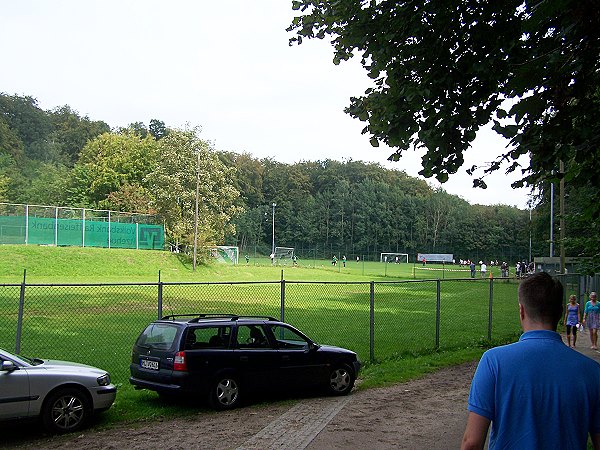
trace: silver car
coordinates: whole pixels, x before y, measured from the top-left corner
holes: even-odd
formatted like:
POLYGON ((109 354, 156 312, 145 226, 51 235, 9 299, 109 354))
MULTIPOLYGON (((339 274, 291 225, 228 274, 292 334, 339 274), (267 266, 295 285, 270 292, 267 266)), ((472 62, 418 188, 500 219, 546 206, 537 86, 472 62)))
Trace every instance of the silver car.
POLYGON ((52 360, 32 359, 21 356, 17 356, 0 349, 0 420, 7 420, 39 417, 48 431, 55 433, 71 432, 80 429, 94 413, 109 409, 116 397, 116 387, 111 383, 109 374, 105 371, 91 366, 70 362, 52 360))

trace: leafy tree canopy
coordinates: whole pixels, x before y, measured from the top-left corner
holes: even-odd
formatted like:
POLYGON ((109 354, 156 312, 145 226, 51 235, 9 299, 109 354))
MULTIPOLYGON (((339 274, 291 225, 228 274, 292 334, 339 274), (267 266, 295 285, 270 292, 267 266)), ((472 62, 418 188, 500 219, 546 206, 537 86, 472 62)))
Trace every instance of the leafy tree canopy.
POLYGON ((239 192, 234 186, 233 178, 235 174, 235 168, 225 166, 207 142, 197 138, 198 130, 169 130, 169 133, 157 142, 158 153, 155 169, 145 177, 144 182, 154 195, 153 206, 164 220, 168 236, 179 244, 192 244, 194 236, 194 219, 196 192, 199 200, 198 231, 200 245, 212 245, 223 242, 225 234, 235 232, 230 219, 242 209, 235 205, 239 192))
POLYGON ((102 206, 99 202, 105 200, 109 194, 119 191, 124 184, 136 184, 141 185, 144 177, 154 169, 158 155, 155 140, 150 136, 143 138, 136 134, 127 132, 123 134, 111 133, 105 133, 88 142, 81 151, 78 162, 72 171, 69 192, 69 199, 72 204, 97 207, 102 206))
MULTIPOLYGON (((307 38, 332 39, 335 65, 358 55, 375 85, 360 96, 352 97, 346 113, 367 123, 362 132, 370 134, 372 146, 383 142, 396 149, 389 159, 396 160, 409 148, 422 147, 426 149, 421 174, 443 182, 464 163, 463 155, 481 126, 493 122, 495 130, 510 141, 508 149, 484 170, 484 174, 499 169, 503 162, 508 163, 507 172, 519 168, 517 159, 522 155, 530 153, 530 166, 521 168, 523 179, 515 185, 534 184, 558 169, 561 160, 566 163, 565 179, 574 183, 582 182, 579 175, 591 171, 600 159, 600 114, 598 89, 600 85, 600 16, 596 0, 551 0, 536 2, 526 0, 484 1, 447 1, 345 0, 341 1, 293 0, 293 9, 303 14, 294 18, 288 30, 297 32, 289 43, 307 38)), ((486 187, 482 177, 474 179, 474 186, 486 187)))
POLYGON ((110 131, 110 126, 102 121, 92 121, 87 116, 82 117, 75 111, 71 109, 67 104, 63 106, 56 108, 49 113, 50 118, 54 126, 53 140, 60 143, 61 153, 69 166, 72 166, 78 159, 79 153, 86 143, 99 135, 110 131))

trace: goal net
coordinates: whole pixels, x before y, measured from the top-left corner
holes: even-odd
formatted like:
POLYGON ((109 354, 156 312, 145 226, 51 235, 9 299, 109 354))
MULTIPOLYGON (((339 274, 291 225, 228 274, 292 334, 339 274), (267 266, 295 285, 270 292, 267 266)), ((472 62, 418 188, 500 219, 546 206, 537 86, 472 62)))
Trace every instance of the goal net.
POLYGON ((275 247, 275 259, 278 260, 291 260, 293 257, 295 248, 285 247, 275 247))
POLYGON ((381 253, 380 260, 380 262, 395 263, 408 263, 408 254, 404 253, 381 253))
POLYGON ((239 254, 239 248, 236 246, 219 246, 211 248, 211 254, 218 262, 232 264, 238 264, 239 254))
POLYGON ((437 254, 421 253, 417 253, 417 262, 424 262, 430 263, 428 262, 449 263, 453 263, 454 259, 453 258, 453 254, 437 254))

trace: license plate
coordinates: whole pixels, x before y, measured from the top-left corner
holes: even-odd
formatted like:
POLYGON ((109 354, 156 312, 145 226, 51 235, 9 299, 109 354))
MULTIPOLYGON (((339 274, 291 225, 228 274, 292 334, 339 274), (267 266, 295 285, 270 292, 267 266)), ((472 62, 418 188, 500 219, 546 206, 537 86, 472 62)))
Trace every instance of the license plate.
POLYGON ((140 362, 140 366, 143 368, 153 370, 159 370, 159 362, 157 361, 149 360, 145 359, 141 359, 140 362))

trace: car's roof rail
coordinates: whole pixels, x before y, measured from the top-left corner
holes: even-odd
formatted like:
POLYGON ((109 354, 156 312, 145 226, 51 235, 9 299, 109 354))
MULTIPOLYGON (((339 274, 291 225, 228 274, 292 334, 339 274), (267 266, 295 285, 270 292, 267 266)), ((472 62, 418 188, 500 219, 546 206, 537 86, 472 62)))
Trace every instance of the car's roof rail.
POLYGON ((189 323, 196 323, 203 319, 210 318, 219 319, 217 318, 230 319, 231 321, 235 321, 239 319, 265 319, 269 321, 278 321, 280 320, 271 316, 253 315, 240 315, 221 313, 191 313, 189 314, 173 314, 161 317, 161 320, 175 320, 181 318, 191 317, 193 318, 187 321, 189 323))
POLYGON ((196 322, 202 319, 202 318, 206 318, 210 317, 211 318, 215 317, 216 318, 221 317, 226 318, 237 317, 233 314, 211 313, 191 313, 189 314, 173 314, 161 317, 161 320, 175 320, 178 318, 190 317, 194 318, 188 322, 196 322))
POLYGON ((225 318, 227 319, 237 317, 237 316, 233 314, 219 313, 209 313, 205 314, 202 314, 196 315, 196 317, 188 321, 189 323, 193 323, 198 322, 203 319, 206 318, 225 318))
POLYGON ((269 321, 278 321, 280 320, 271 316, 251 315, 239 315, 237 316, 232 316, 231 319, 232 321, 240 319, 266 319, 269 321))

